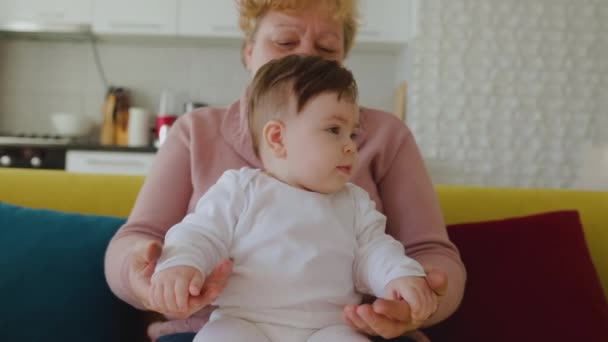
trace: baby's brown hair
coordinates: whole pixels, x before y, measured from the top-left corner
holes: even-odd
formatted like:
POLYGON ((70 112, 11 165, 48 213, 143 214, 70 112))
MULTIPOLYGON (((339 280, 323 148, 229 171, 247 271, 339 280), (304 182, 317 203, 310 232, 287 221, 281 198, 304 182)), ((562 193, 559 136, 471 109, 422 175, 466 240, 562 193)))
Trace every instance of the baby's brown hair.
POLYGON ((290 55, 279 59, 271 61, 262 66, 257 72, 249 88, 247 108, 249 124, 249 129, 255 153, 259 157, 259 143, 263 128, 268 121, 299 113, 312 98, 323 93, 335 93, 338 100, 345 99, 356 104, 358 95, 357 85, 352 73, 338 62, 314 56, 290 55), (291 112, 295 109, 295 113, 291 112))

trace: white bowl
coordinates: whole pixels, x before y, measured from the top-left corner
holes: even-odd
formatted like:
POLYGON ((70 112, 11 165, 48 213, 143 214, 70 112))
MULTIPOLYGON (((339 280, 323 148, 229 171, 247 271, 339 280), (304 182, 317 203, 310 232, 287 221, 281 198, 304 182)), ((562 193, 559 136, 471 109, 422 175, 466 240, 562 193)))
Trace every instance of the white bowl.
POLYGON ((92 125, 92 120, 88 117, 84 115, 80 115, 72 113, 51 113, 51 121, 55 130, 57 134, 61 136, 72 137, 84 136, 88 134, 91 129, 92 125))

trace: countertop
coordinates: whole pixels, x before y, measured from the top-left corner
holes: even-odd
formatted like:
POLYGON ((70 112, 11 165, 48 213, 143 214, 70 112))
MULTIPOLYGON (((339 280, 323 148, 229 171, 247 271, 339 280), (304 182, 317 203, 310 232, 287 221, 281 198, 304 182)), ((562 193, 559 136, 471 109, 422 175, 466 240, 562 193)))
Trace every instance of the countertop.
POLYGON ((113 145, 88 144, 78 143, 73 143, 65 145, 66 150, 71 151, 76 151, 74 150, 83 151, 97 151, 118 152, 141 153, 157 153, 157 148, 153 146, 137 147, 133 147, 113 145))

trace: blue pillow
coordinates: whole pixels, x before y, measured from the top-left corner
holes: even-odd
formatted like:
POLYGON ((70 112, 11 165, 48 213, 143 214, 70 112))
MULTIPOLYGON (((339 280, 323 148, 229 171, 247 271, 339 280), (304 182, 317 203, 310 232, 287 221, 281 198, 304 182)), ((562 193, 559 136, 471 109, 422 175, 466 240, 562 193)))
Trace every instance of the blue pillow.
POLYGON ((0 315, 0 336, 2 341, 135 341, 135 328, 141 328, 140 313, 115 297, 108 287, 104 277, 103 262, 106 246, 117 229, 124 223, 124 219, 98 216, 64 213, 55 211, 26 208, 0 203, 0 315))

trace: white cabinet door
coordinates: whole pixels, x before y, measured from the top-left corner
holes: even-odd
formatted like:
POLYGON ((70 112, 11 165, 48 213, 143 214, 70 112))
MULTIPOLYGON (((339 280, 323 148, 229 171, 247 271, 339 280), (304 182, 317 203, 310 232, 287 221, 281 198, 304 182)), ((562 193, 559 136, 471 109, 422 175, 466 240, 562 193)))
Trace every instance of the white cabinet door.
POLYGON ((91 24, 92 20, 92 0, 0 0, 0 22, 4 24, 6 23, 25 22, 47 25, 48 24, 91 24))
POLYGON ((360 23, 361 23, 357 37, 357 42, 401 43, 405 43, 412 38, 413 29, 414 11, 414 0, 360 0, 360 23))
POLYGON ((93 31, 96 33, 107 34, 164 35, 175 35, 177 23, 177 5, 178 1, 174 0, 94 0, 93 21, 93 31))
POLYGON ((228 37, 233 38, 238 38, 243 37, 238 26, 238 12, 235 2, 231 0, 181 0, 180 4, 178 20, 178 34, 186 36, 228 37))
POLYGON ((155 155, 154 153, 126 152, 91 151, 69 150, 66 154, 66 171, 71 172, 83 173, 106 174, 143 175, 147 175, 152 166, 155 155))

